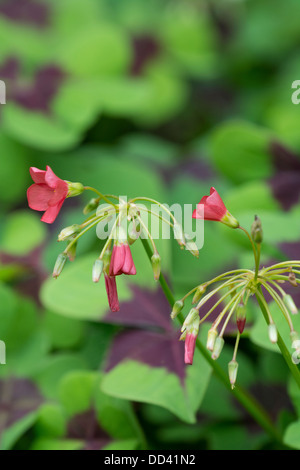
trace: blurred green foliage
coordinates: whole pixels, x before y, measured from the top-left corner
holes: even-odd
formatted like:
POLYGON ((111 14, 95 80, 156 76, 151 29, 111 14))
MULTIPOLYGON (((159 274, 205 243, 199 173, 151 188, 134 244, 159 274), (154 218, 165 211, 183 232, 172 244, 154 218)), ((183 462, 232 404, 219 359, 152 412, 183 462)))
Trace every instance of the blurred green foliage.
MULTIPOLYGON (((166 203, 196 204, 212 185, 218 189, 230 211, 248 228, 257 213, 263 222, 264 238, 263 262, 300 255, 300 132, 300 110, 291 101, 291 83, 299 78, 300 1, 296 0, 146 0, 1 0, 0 5, 0 77, 7 85, 7 104, 0 107, 0 339, 6 342, 8 364, 0 366, 0 444, 2 449, 142 449, 270 449, 279 447, 259 428, 252 434, 253 422, 234 401, 230 393, 214 378, 203 358, 197 355, 194 366, 186 370, 184 380, 162 355, 159 366, 143 362, 133 351, 109 368, 108 361, 129 326, 149 334, 149 323, 131 324, 107 317, 107 299, 103 282, 96 286, 91 283, 91 267, 102 246, 94 232, 81 240, 77 258, 57 281, 51 278, 51 269, 61 249, 55 237, 64 226, 83 221, 82 209, 88 198, 67 202, 54 227, 45 226, 27 206, 26 189, 30 185, 29 166, 50 166, 60 178, 97 187, 103 192, 132 196, 147 196, 166 203)), ((289 375, 275 346, 269 344, 263 319, 253 305, 239 350, 239 382, 255 394, 282 429, 285 447, 300 449, 300 394, 289 381, 289 375)), ((178 298, 190 288, 229 267, 253 267, 249 248, 242 236, 218 224, 206 223, 205 241, 198 260, 178 248, 176 243, 164 241, 159 244, 163 270, 178 298)), ((146 303, 160 296, 141 244, 135 244, 132 251, 139 275, 130 279, 118 279, 120 301, 151 318, 154 308, 147 311, 146 303), (148 293, 147 302, 139 302, 137 292, 148 293)), ((225 370, 231 357, 232 343, 230 336, 219 362, 225 370)), ((168 306, 159 302, 161 315, 169 318, 168 306)), ((279 322, 279 331, 286 335, 285 326, 279 322)), ((154 327, 161 332, 162 323, 154 327)))

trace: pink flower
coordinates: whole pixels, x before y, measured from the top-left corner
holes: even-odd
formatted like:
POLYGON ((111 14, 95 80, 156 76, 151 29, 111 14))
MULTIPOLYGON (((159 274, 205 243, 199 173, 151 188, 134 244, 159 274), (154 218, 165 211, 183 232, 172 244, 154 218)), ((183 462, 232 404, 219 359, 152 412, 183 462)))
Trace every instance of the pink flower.
POLYGON ((56 176, 49 166, 47 166, 46 171, 38 169, 34 167, 30 167, 30 173, 34 182, 35 183, 28 188, 27 193, 28 204, 31 209, 38 211, 45 211, 45 212, 41 219, 44 222, 50 224, 54 222, 68 194, 69 188, 67 181, 62 180, 56 176))
POLYGON ((215 188, 211 187, 209 196, 203 196, 198 205, 197 209, 194 210, 192 218, 201 219, 215 221, 219 221, 233 228, 238 228, 239 224, 237 220, 233 217, 227 209, 222 199, 215 188), (204 205, 204 216, 201 210, 204 205))
POLYGON ((115 276, 123 274, 130 275, 136 275, 136 270, 132 256, 130 248, 127 242, 121 243, 114 243, 110 264, 109 273, 110 276, 115 276))
POLYGON ((198 335, 193 332, 187 332, 185 339, 185 357, 184 359, 186 364, 192 365, 193 364, 193 360, 196 343, 197 336, 198 335))
POLYGON ((116 280, 114 276, 110 276, 105 273, 104 272, 105 282, 105 286, 106 288, 109 305, 112 312, 116 312, 120 310, 120 309, 117 290, 116 280))

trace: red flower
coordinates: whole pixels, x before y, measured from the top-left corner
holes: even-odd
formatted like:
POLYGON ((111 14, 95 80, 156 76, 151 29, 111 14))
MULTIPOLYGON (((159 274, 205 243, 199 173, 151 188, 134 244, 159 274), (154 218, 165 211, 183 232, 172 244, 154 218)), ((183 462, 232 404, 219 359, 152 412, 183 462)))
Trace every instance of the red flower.
POLYGON ((187 332, 185 339, 185 356, 184 360, 186 365, 187 364, 191 365, 193 364, 193 360, 195 349, 197 336, 198 335, 193 332, 187 332))
POLYGON ((110 276, 105 273, 104 272, 105 282, 105 286, 106 288, 109 305, 112 312, 116 312, 120 309, 117 290, 116 280, 114 276, 110 276))
POLYGON ((67 181, 62 180, 55 175, 49 166, 47 166, 46 171, 40 170, 34 167, 30 167, 30 174, 35 184, 32 185, 28 188, 27 193, 28 204, 31 209, 38 211, 45 211, 45 212, 41 219, 42 221, 50 224, 54 222, 68 194, 69 188, 67 181))
POLYGON ((238 228, 239 224, 237 220, 233 217, 227 209, 222 199, 215 188, 211 187, 209 196, 203 196, 193 214, 193 218, 206 220, 219 221, 233 228, 238 228), (204 216, 202 210, 202 206, 204 206, 204 216))
POLYGON ((110 263, 109 274, 111 276, 115 276, 123 274, 130 275, 136 275, 136 270, 132 256, 130 248, 127 242, 124 243, 115 243, 113 249, 110 263))

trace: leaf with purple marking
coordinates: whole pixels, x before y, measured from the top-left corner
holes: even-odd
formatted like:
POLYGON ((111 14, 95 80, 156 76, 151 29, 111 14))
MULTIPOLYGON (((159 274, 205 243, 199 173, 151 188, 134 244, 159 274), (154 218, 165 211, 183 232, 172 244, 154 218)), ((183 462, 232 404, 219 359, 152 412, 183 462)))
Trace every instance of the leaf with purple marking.
POLYGON ((101 387, 103 392, 114 397, 155 404, 166 408, 184 421, 195 422, 195 413, 200 404, 209 381, 210 373, 210 368, 197 351, 195 355, 195 363, 193 367, 187 367, 184 363, 184 345, 179 340, 179 327, 175 330, 170 319, 170 308, 161 291, 152 292, 134 287, 135 296, 133 300, 126 302, 122 305, 119 313, 106 315, 105 321, 110 321, 127 326, 133 324, 135 328, 123 330, 117 334, 112 344, 107 360, 106 372, 101 387))

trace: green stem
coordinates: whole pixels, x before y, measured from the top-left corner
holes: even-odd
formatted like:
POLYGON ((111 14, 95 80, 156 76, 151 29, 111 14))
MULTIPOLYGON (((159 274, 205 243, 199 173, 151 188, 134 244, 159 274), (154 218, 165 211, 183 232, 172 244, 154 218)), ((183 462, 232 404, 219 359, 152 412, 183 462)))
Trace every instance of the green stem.
MULTIPOLYGON (((232 390, 227 375, 218 363, 212 359, 210 353, 202 343, 197 338, 196 346, 197 348, 212 368, 216 376, 235 397, 261 427, 274 439, 279 442, 283 442, 280 434, 274 426, 270 418, 266 412, 261 406, 248 392, 238 385, 232 390)), ((162 289, 171 307, 175 304, 175 299, 171 290, 162 273, 159 280, 162 289)), ((152 251, 147 239, 141 239, 142 243, 150 261, 151 261, 152 251)), ((184 317, 181 312, 177 317, 182 326, 184 322, 184 317)))
POLYGON ((256 282, 257 279, 259 270, 260 260, 261 249, 261 245, 259 242, 257 245, 257 255, 256 262, 255 273, 255 277, 254 278, 256 282))
MULTIPOLYGON (((115 207, 113 208, 117 208, 117 205, 109 200, 107 196, 101 193, 101 192, 94 188, 89 186, 85 186, 84 189, 87 190, 93 191, 95 193, 106 202, 111 205, 115 207)), ((109 197, 114 197, 110 195, 109 195, 109 197)))
MULTIPOLYGON (((286 362, 294 379, 299 387, 300 389, 300 372, 297 366, 297 365, 292 362, 291 355, 282 338, 278 332, 278 339, 277 343, 282 355, 286 362)), ((258 291, 260 295, 256 295, 257 300, 266 321, 268 325, 269 323, 269 316, 264 304, 261 299, 260 296, 264 296, 263 295, 261 288, 262 287, 258 287, 258 291)))

